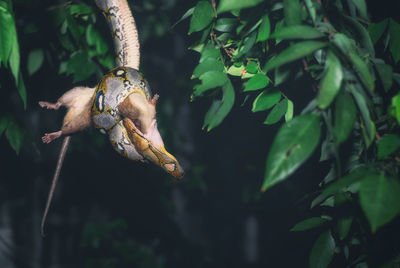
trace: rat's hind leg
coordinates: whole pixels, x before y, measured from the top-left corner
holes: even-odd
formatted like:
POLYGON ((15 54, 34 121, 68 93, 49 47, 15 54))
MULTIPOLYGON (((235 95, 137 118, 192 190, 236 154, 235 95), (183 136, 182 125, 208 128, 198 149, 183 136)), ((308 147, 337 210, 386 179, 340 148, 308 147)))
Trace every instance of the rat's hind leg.
POLYGON ((62 105, 63 104, 59 101, 55 102, 57 103, 52 103, 43 101, 39 101, 39 105, 43 108, 58 110, 62 105))
POLYGON ((42 138, 42 142, 47 144, 51 142, 53 140, 58 138, 62 135, 62 131, 60 129, 60 131, 49 133, 45 133, 45 134, 42 138))

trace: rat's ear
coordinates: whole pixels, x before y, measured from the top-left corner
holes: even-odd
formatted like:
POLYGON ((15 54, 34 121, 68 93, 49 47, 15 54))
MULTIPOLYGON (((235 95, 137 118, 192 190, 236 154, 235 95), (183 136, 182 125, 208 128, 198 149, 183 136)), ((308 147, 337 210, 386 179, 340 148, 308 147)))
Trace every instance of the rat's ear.
POLYGON ((149 103, 155 106, 159 98, 159 95, 157 94, 156 93, 150 101, 149 99, 149 103))

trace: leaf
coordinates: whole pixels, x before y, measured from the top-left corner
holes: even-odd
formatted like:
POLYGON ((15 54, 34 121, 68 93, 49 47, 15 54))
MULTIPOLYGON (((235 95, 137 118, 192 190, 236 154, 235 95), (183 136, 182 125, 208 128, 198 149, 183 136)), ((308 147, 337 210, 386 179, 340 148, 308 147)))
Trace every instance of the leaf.
POLYGON ((210 24, 214 17, 214 11, 211 5, 208 1, 199 1, 196 5, 191 18, 190 23, 189 30, 189 34, 202 30, 208 26, 210 24))
POLYGON ((371 23, 368 27, 368 32, 373 43, 374 45, 380 39, 386 28, 388 23, 388 19, 385 19, 378 23, 371 23))
POLYGON ((24 108, 26 111, 27 105, 27 95, 25 85, 23 79, 21 71, 19 74, 17 90, 20 96, 22 101, 23 101, 24 108))
POLYGON ((8 125, 9 120, 10 120, 8 116, 0 116, 0 138, 2 134, 6 129, 8 125))
POLYGON ((8 25, 8 27, 0 27, 0 65, 2 61, 3 61, 5 65, 8 61, 11 51, 13 43, 13 41, 15 37, 15 28, 11 26, 14 25, 14 21, 12 15, 5 9, 0 9, 0 25, 8 25))
POLYGON ((246 71, 253 74, 256 74, 258 71, 259 66, 258 63, 257 63, 253 61, 252 61, 248 63, 245 68, 246 71))
POLYGON ((398 23, 392 19, 390 19, 389 27, 390 37, 391 38, 390 43, 390 50, 396 65, 399 62, 400 58, 400 24, 398 23))
POLYGON ((44 59, 44 54, 42 49, 33 49, 29 54, 27 60, 27 64, 28 74, 31 75, 32 75, 39 70, 43 63, 44 59))
POLYGON ((319 236, 315 242, 311 250, 310 255, 310 268, 327 268, 330 263, 333 257, 334 253, 335 246, 335 242, 330 232, 331 231, 326 231, 320 235, 319 236))
MULTIPOLYGON (((13 39, 11 51, 9 59, 10 67, 12 73, 15 79, 15 82, 18 87, 18 79, 20 68, 20 55, 18 42, 16 34, 13 39)), ((13 26, 9 26, 11 27, 15 27, 15 25, 13 26)))
POLYGON ((207 131, 211 130, 220 124, 221 124, 224 119, 229 113, 234 103, 235 98, 235 94, 234 89, 229 79, 228 78, 227 84, 226 82, 222 88, 223 94, 222 100, 214 100, 208 112, 206 113, 204 123, 202 128, 207 127, 207 131))
POLYGON ((271 28, 269 19, 268 14, 265 14, 262 19, 261 23, 258 30, 256 43, 257 42, 261 42, 267 40, 269 37, 271 28))
POLYGON ((108 51, 108 47, 101 35, 95 28, 93 25, 94 24, 89 24, 86 30, 86 39, 87 43, 91 46, 94 46, 96 49, 96 53, 100 55, 104 55, 108 51))
POLYGON ((385 64, 380 64, 376 63, 375 66, 385 91, 389 91, 392 86, 393 80, 393 68, 391 65, 385 64))
POLYGON ((290 26, 284 27, 281 28, 277 31, 272 34, 271 33, 271 38, 286 40, 291 39, 313 39, 325 37, 325 34, 312 27, 305 25, 294 25, 290 26))
POLYGON ((374 79, 367 65, 356 53, 351 51, 348 55, 354 66, 359 75, 364 82, 368 89, 373 90, 375 87, 374 83, 374 79))
POLYGON ((296 25, 301 23, 301 12, 300 12, 302 8, 300 4, 299 0, 283 0, 284 10, 285 22, 287 26, 289 26, 296 25))
POLYGON ((391 112, 389 111, 392 116, 396 118, 399 125, 400 125, 400 93, 392 97, 391 106, 390 108, 391 112))
POLYGON ((203 61, 198 65, 196 67, 194 70, 193 75, 193 77, 199 77, 203 74, 209 71, 214 71, 221 72, 224 70, 224 66, 222 62, 214 58, 207 58, 207 59, 203 61))
POLYGON ((344 21, 348 26, 347 26, 352 33, 355 37, 360 43, 368 52, 372 57, 375 57, 375 53, 373 44, 369 34, 365 27, 358 22, 355 18, 349 16, 343 15, 344 21))
POLYGON ((207 46, 202 50, 200 59, 199 61, 200 63, 209 58, 218 59, 220 57, 220 53, 219 49, 216 48, 212 46, 207 46))
POLYGON ((249 37, 245 39, 244 44, 244 46, 240 49, 239 50, 238 54, 233 57, 236 59, 241 57, 250 51, 254 45, 256 41, 256 38, 257 36, 255 32, 253 32, 249 37))
POLYGON ((305 0, 305 3, 311 18, 313 22, 314 24, 316 20, 316 8, 314 2, 311 0, 305 0))
POLYGON ((327 42, 313 41, 303 41, 290 46, 279 54, 273 58, 268 61, 262 70, 265 72, 295 60, 299 59, 308 55, 315 51, 324 47, 328 44, 327 42))
POLYGON ((303 231, 311 229, 322 226, 322 225, 328 221, 328 220, 323 218, 317 217, 311 217, 313 218, 306 219, 296 224, 290 231, 303 231))
POLYGON ((335 120, 334 131, 337 145, 342 143, 342 142, 346 141, 350 134, 353 128, 356 118, 356 108, 353 100, 351 96, 347 92, 343 92, 337 96, 335 104, 335 112, 334 116, 335 120))
POLYGON ((171 28, 173 28, 179 23, 187 18, 192 15, 195 8, 196 7, 191 7, 193 8, 188 9, 177 22, 174 22, 176 23, 172 25, 171 28))
POLYGON ((70 14, 73 15, 84 15, 93 14, 94 12, 92 7, 87 5, 83 3, 78 3, 80 4, 73 4, 69 5, 70 9, 70 14))
POLYGON ((387 134, 389 135, 384 135, 380 140, 378 144, 378 159, 382 159, 388 156, 396 151, 400 148, 400 137, 399 135, 391 134, 387 134))
POLYGON ((268 85, 269 81, 266 75, 261 73, 260 73, 258 74, 257 74, 251 78, 249 80, 246 84, 244 90, 244 92, 258 90, 264 88, 268 85))
POLYGON ((288 101, 285 97, 284 99, 274 106, 275 107, 271 110, 263 124, 274 124, 278 122, 285 114, 287 110, 288 106, 288 101))
POLYGON ((338 221, 338 231, 340 240, 342 240, 346 238, 350 230, 353 219, 353 217, 347 217, 343 218, 340 218, 338 221))
POLYGON ((271 108, 277 103, 278 103, 281 98, 281 94, 279 90, 275 89, 267 89, 260 93, 256 98, 253 103, 252 112, 257 112, 266 110, 271 108))
POLYGON ((391 221, 400 211, 400 185, 398 180, 385 178, 386 177, 382 174, 376 174, 367 177, 361 182, 359 192, 361 206, 371 226, 372 233, 374 232, 379 228, 391 221))
POLYGON ((285 179, 297 169, 312 154, 319 142, 321 130, 319 116, 312 114, 304 114, 296 117, 284 124, 277 133, 273 142, 267 158, 266 165, 265 180, 262 189, 264 191, 279 182, 285 179))
POLYGON ((208 90, 214 88, 221 86, 223 86, 228 80, 225 73, 218 71, 208 71, 200 76, 199 78, 202 82, 203 83, 194 86, 193 98, 194 97, 199 96, 201 95, 208 90))
POLYGON ((287 98, 288 103, 287 108, 287 110, 285 114, 285 121, 288 121, 292 119, 293 118, 294 106, 292 101, 288 99, 287 98))
POLYGON ((244 1, 232 0, 221 0, 217 9, 218 14, 219 13, 236 10, 240 10, 252 7, 257 5, 262 2, 264 1, 262 0, 248 0, 244 1))
POLYGON ((91 76, 96 70, 96 66, 88 57, 87 53, 80 51, 78 51, 73 53, 67 63, 67 74, 73 74, 73 81, 76 82, 85 80, 91 76))
POLYGON ((340 89, 343 78, 343 74, 342 67, 340 61, 336 56, 332 50, 329 50, 328 53, 325 65, 326 70, 324 76, 321 81, 319 93, 316 99, 318 107, 325 110, 329 106, 336 96, 340 89))
POLYGON ((215 24, 214 29, 221 32, 232 32, 235 28, 237 23, 239 22, 238 19, 234 18, 221 18, 217 20, 215 24))
POLYGON ((357 9, 359 13, 360 17, 366 20, 368 20, 367 10, 367 6, 365 0, 352 0, 357 9))
POLYGON ((23 142, 24 136, 23 130, 17 123, 14 119, 10 118, 10 120, 8 123, 7 129, 5 134, 11 146, 18 155, 23 142))

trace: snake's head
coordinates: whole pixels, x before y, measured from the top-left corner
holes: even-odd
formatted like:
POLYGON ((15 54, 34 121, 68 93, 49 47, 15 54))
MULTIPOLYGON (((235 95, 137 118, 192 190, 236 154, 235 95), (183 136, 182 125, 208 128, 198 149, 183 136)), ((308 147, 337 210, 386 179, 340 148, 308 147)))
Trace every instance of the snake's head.
POLYGON ((172 155, 165 149, 163 141, 157 127, 156 119, 153 119, 150 125, 144 133, 138 128, 132 120, 128 118, 123 118, 123 124, 127 131, 130 140, 135 147, 138 152, 146 159, 163 168, 166 172, 170 174, 177 179, 183 178, 184 172, 182 168, 175 157, 172 155))

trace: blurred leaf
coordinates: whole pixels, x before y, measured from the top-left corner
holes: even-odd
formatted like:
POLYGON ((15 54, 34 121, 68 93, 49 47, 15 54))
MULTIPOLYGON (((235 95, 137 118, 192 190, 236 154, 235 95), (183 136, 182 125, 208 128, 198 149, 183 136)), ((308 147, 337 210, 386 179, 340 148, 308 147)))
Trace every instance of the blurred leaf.
POLYGON ((2 61, 6 64, 7 64, 11 51, 14 39, 15 39, 15 28, 11 26, 14 25, 14 20, 11 14, 4 8, 0 8, 0 25, 8 25, 8 27, 0 27, 0 66, 2 61))
POLYGON ((220 13, 228 11, 243 9, 249 8, 257 5, 262 2, 264 1, 262 0, 248 0, 244 1, 232 0, 221 0, 217 9, 217 12, 220 13))
POLYGON ((301 58, 306 56, 318 49, 320 49, 326 46, 328 42, 312 41, 302 41, 304 42, 299 42, 290 46, 275 57, 270 59, 266 64, 263 69, 266 72, 282 65, 301 58))
POLYGON ((231 32, 236 28, 236 24, 239 22, 238 19, 234 18, 221 18, 217 20, 215 24, 214 29, 221 32, 231 32))
POLYGON ((227 81, 228 80, 225 73, 218 71, 210 71, 203 73, 199 78, 202 82, 203 83, 194 86, 193 98, 194 97, 199 96, 201 95, 208 90, 214 88, 221 86, 223 86, 227 81))
POLYGON ((18 154, 23 143, 24 135, 23 130, 17 123, 14 119, 10 118, 5 135, 6 135, 7 139, 9 142, 14 151, 18 154))
POLYGON ((17 90, 20 96, 22 101, 23 101, 24 108, 26 111, 27 105, 27 95, 25 85, 23 79, 21 71, 19 74, 17 90))
POLYGON ((332 50, 329 50, 327 56, 325 64, 325 72, 320 84, 320 89, 317 98, 316 97, 317 104, 321 109, 325 109, 329 106, 336 96, 340 89, 343 77, 343 73, 341 63, 332 50))
POLYGON ((328 220, 323 218, 317 217, 311 217, 313 218, 306 219, 298 223, 292 228, 291 227, 290 231, 303 231, 311 229, 322 226, 322 225, 328 221, 328 220))
POLYGON ((265 180, 262 189, 264 191, 279 182, 285 179, 295 171, 312 154, 319 142, 321 130, 319 116, 312 114, 306 114, 298 116, 287 122, 282 126, 276 135, 267 158, 266 165, 265 180))
POLYGON ((400 24, 395 21, 392 19, 390 19, 389 27, 390 37, 391 38, 390 43, 390 50, 392 54, 394 60, 396 65, 399 62, 400 58, 400 24))
POLYGON ((391 110, 393 111, 391 115, 396 118, 399 125, 400 125, 400 93, 392 97, 391 106, 391 110))
POLYGON ((373 90, 375 87, 374 83, 374 79, 366 63, 355 53, 351 51, 348 55, 353 64, 356 69, 356 70, 368 88, 368 89, 373 90))
POLYGON ((271 33, 271 38, 286 40, 289 39, 313 39, 325 37, 325 34, 312 27, 305 25, 292 25, 294 26, 289 26, 280 28, 280 29, 272 34, 271 33))
POLYGON ((375 52, 374 48, 373 43, 368 32, 366 28, 362 25, 354 18, 349 16, 343 15, 344 21, 349 29, 353 34, 358 42, 360 42, 361 46, 365 48, 372 57, 375 57, 375 52))
POLYGON ((392 86, 393 80, 393 68, 391 65, 385 64, 380 64, 376 63, 375 66, 385 91, 389 91, 392 86))
POLYGON ((257 42, 261 42, 264 41, 268 39, 270 34, 270 23, 269 19, 268 14, 265 14, 262 19, 261 23, 258 30, 256 43, 257 42))
POLYGON ((351 52, 354 51, 354 45, 351 39, 344 34, 339 33, 335 33, 333 37, 333 43, 346 55, 347 55, 351 52))
POLYGON ((288 103, 287 108, 287 110, 285 114, 285 121, 288 121, 292 119, 293 118, 294 106, 293 102, 291 100, 287 99, 288 103))
POLYGON ((86 30, 86 37, 87 43, 91 46, 95 46, 96 50, 96 53, 99 55, 104 55, 107 53, 108 49, 108 47, 106 43, 103 39, 99 32, 94 28, 92 24, 89 24, 86 30))
POLYGON ((44 54, 42 49, 33 49, 29 54, 27 60, 27 66, 28 74, 31 75, 32 75, 39 70, 43 63, 44 59, 44 54))
POLYGON ((301 12, 302 8, 300 3, 299 0, 283 0, 284 9, 284 13, 286 26, 290 26, 300 24, 301 22, 301 12))
POLYGON ((96 70, 96 65, 89 59, 87 54, 81 51, 78 51, 73 53, 68 61, 67 66, 67 74, 73 74, 73 81, 76 82, 85 80, 91 76, 96 70))
POLYGON ((357 9, 359 13, 360 17, 366 20, 368 20, 367 10, 367 6, 365 0, 352 0, 357 9))
POLYGON ((347 217, 343 218, 340 218, 338 221, 338 231, 340 240, 342 240, 346 238, 350 230, 353 219, 353 217, 347 217))
POLYGON ((285 114, 287 112, 288 106, 288 100, 285 98, 280 101, 280 102, 276 104, 272 110, 271 110, 266 119, 264 122, 264 124, 274 124, 278 122, 285 114))
POLYGON ((219 49, 216 48, 212 46, 208 46, 204 48, 201 53, 201 57, 199 61, 200 63, 208 58, 211 58, 216 59, 220 57, 220 53, 219 49))
POLYGON ((246 65, 245 70, 250 73, 255 74, 258 72, 259 65, 256 62, 252 61, 250 62, 246 65))
POLYGON ((267 89, 260 93, 256 98, 253 103, 252 112, 254 112, 263 111, 271 108, 277 103, 278 103, 281 98, 281 94, 279 90, 275 89, 267 89))
POLYGON ((315 242, 311 250, 310 257, 310 268, 327 268, 330 263, 333 257, 335 248, 335 242, 330 232, 331 231, 326 231, 320 235, 319 236, 315 242))
POLYGON ((246 84, 244 90, 244 92, 257 90, 265 88, 268 85, 269 81, 266 75, 261 73, 260 73, 258 74, 257 74, 251 78, 249 80, 246 84))
POLYGON ((311 0, 305 0, 305 3, 311 18, 314 24, 316 21, 316 8, 314 2, 311 0))
MULTIPOLYGON (((18 43, 17 36, 15 35, 12 42, 12 46, 10 56, 9 58, 10 68, 13 75, 14 76, 16 85, 18 86, 18 79, 20 68, 20 56, 19 47, 18 43)), ((10 27, 15 27, 15 25, 11 25, 10 27)))
POLYGON ((204 123, 202 128, 207 127, 207 131, 211 130, 220 124, 229 113, 234 103, 235 98, 235 94, 234 89, 229 79, 228 78, 227 84, 226 82, 222 88, 223 94, 222 100, 214 100, 210 108, 206 114, 205 117, 204 123))
POLYGON ((207 58, 207 59, 203 61, 198 65, 196 67, 194 70, 193 75, 193 77, 199 77, 203 74, 209 71, 214 71, 221 72, 224 70, 224 66, 222 62, 214 58, 207 58))
POLYGON ((247 53, 251 50, 254 45, 255 44, 257 35, 256 32, 253 32, 249 37, 245 39, 244 44, 244 45, 241 49, 240 48, 238 53, 235 57, 234 55, 234 58, 239 58, 247 53))
POLYGON ((361 206, 371 226, 371 230, 374 232, 379 228, 393 219, 400 211, 400 185, 397 179, 388 179, 382 174, 373 174, 375 175, 368 176, 361 182, 359 192, 361 206))
POLYGON ((371 23, 368 27, 368 32, 370 36, 373 43, 374 45, 378 41, 384 32, 387 26, 389 20, 385 19, 378 23, 371 23))
POLYGON ((400 148, 400 137, 399 135, 391 134, 387 134, 389 135, 384 135, 380 140, 378 144, 378 159, 382 159, 388 156, 396 151, 400 148))
POLYGON ((0 138, 2 134, 5 131, 8 125, 9 120, 10 120, 8 116, 1 115, 0 118, 0 138))
POLYGON ((346 141, 350 134, 353 128, 356 118, 356 108, 353 100, 351 96, 344 91, 344 92, 338 95, 336 99, 335 106, 335 121, 334 130, 337 144, 341 144, 342 142, 346 141))
POLYGON ((94 11, 91 6, 89 6, 83 3, 78 3, 80 4, 73 4, 69 5, 70 10, 70 14, 73 15, 85 15, 94 13, 94 11))
POLYGON ((193 6, 192 8, 188 9, 184 14, 176 23, 171 26, 171 28, 173 28, 179 23, 193 14, 194 8, 193 6))
POLYGON ((210 24, 214 17, 214 11, 211 5, 208 1, 199 1, 196 5, 191 18, 190 23, 189 30, 189 34, 202 30, 208 26, 210 24))

